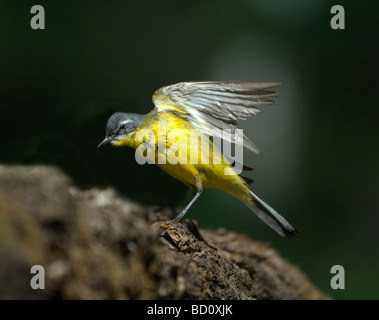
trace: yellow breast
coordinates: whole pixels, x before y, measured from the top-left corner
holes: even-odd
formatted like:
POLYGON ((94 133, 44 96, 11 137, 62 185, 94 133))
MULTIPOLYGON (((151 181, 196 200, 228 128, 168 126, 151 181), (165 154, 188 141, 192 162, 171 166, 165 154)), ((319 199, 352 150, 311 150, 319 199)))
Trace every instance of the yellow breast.
POLYGON ((116 146, 129 146, 135 148, 137 153, 149 160, 150 163, 155 163, 162 169, 169 174, 189 186, 192 190, 196 190, 196 179, 199 178, 203 187, 213 188, 214 187, 222 189, 228 192, 232 189, 238 189, 240 195, 240 190, 246 188, 246 186, 242 179, 234 172, 230 164, 223 156, 221 152, 206 136, 201 134, 186 120, 174 114, 166 112, 145 115, 141 124, 135 131, 121 138, 120 140, 111 143, 116 146))

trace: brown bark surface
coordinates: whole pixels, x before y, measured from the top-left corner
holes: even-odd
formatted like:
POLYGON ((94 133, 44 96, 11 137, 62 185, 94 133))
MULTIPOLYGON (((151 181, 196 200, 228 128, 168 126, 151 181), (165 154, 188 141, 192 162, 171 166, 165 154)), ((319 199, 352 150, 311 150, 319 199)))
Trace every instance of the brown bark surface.
POLYGON ((221 229, 216 231, 199 230, 194 222, 188 222, 185 228, 170 222, 163 211, 157 212, 133 203, 121 197, 112 189, 80 190, 73 185, 69 178, 56 168, 45 166, 0 166, 0 299, 164 299, 323 299, 328 298, 316 288, 299 269, 279 256, 274 249, 241 235, 221 229), (32 290, 30 286, 31 275, 30 270, 33 265, 42 265, 45 269, 45 290, 32 290), (167 233, 164 237, 160 235, 162 229, 167 233))

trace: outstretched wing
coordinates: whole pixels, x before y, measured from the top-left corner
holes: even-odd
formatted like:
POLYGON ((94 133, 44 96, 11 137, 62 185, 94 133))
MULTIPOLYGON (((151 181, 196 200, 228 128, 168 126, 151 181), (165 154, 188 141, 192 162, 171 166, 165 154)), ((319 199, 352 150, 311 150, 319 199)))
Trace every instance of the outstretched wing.
POLYGON ((158 112, 170 112, 175 114, 190 122, 196 129, 205 131, 208 136, 213 136, 221 138, 229 142, 241 145, 254 152, 259 153, 258 148, 245 136, 241 139, 236 139, 234 134, 237 127, 237 121, 245 119, 261 111, 256 106, 273 104, 273 102, 270 98, 277 96, 277 92, 265 90, 279 85, 281 83, 261 82, 206 81, 204 82, 183 82, 158 89, 153 96, 153 101, 158 112), (230 132, 230 134, 225 134, 225 132, 230 132))

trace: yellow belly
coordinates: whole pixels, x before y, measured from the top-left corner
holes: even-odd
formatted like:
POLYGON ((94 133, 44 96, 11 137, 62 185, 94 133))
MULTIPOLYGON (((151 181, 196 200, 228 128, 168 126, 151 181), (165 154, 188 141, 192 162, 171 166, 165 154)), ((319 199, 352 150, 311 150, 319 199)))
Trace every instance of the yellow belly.
POLYGON ((146 117, 139 128, 134 132, 113 144, 117 146, 127 145, 137 149, 144 143, 144 147, 155 153, 150 160, 155 162, 162 170, 184 183, 195 191, 199 182, 203 188, 219 188, 229 193, 240 200, 249 202, 251 198, 249 194, 250 190, 241 177, 236 174, 230 164, 223 156, 220 150, 206 137, 200 134, 193 128, 191 124, 180 117, 170 113, 161 113, 152 117, 144 116, 146 117))

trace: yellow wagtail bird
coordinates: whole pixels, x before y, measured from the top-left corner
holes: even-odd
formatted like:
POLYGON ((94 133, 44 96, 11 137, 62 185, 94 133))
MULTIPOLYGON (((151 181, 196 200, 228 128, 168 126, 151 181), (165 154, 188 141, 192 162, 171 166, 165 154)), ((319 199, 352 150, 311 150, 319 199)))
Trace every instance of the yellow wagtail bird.
MULTIPOLYGON (((145 115, 130 113, 115 113, 109 118, 106 128, 106 136, 99 146, 109 143, 116 147, 127 146, 132 147, 138 150, 142 145, 146 153, 153 152, 150 161, 155 163, 165 171, 188 186, 192 191, 194 196, 190 202, 172 222, 176 223, 180 221, 205 188, 219 188, 246 204, 257 216, 278 233, 282 236, 292 236, 297 232, 287 221, 272 208, 264 202, 250 189, 249 184, 253 180, 240 176, 229 160, 215 143, 215 137, 236 145, 235 147, 245 148, 258 154, 258 150, 248 138, 243 135, 241 139, 232 134, 237 132, 237 121, 245 119, 259 112, 257 106, 273 104, 271 98, 277 96, 277 92, 266 90, 281 84, 264 82, 237 82, 205 81, 203 82, 183 82, 161 88, 154 93, 153 100, 155 107, 151 112, 145 115), (212 137, 214 142, 207 140, 208 147, 199 146, 199 137, 212 137), (198 136, 191 134, 198 131, 198 136), (205 159, 209 161, 200 161, 205 159)), ((243 165, 244 170, 252 169, 243 165)))

